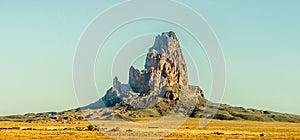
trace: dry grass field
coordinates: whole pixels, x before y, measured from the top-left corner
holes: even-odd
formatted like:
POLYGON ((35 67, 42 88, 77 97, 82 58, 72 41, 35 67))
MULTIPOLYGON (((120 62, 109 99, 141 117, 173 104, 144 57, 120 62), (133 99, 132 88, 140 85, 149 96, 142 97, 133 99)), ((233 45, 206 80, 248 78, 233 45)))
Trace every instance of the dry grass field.
MULTIPOLYGON (((269 122, 243 121, 234 120, 230 121, 218 120, 212 120, 210 124, 206 127, 202 128, 198 128, 199 119, 192 118, 187 120, 184 124, 172 133, 163 139, 300 139, 300 123, 269 122)), ((90 131, 86 130, 86 128, 90 123, 87 121, 82 121, 75 124, 64 124, 57 122, 44 123, 40 122, 39 123, 11 122, 0 122, 0 128, 13 128, 15 129, 0 130, 0 139, 3 140, 26 139, 112 139, 106 134, 110 135, 119 136, 118 138, 125 139, 131 139, 135 138, 140 139, 146 139, 157 138, 158 134, 164 131, 159 128, 154 128, 152 133, 146 132, 140 129, 136 129, 132 128, 132 132, 126 132, 131 126, 124 126, 120 127, 120 130, 113 132, 108 132, 90 131), (24 128, 31 128, 34 130, 20 130, 19 127, 24 128), (45 130, 48 128, 54 128, 58 130, 45 130), (76 130, 80 128, 84 128, 84 130, 76 130)), ((113 120, 110 130, 113 126, 113 123, 117 123, 113 120)), ((136 121, 138 122, 145 123, 144 121, 136 121)))

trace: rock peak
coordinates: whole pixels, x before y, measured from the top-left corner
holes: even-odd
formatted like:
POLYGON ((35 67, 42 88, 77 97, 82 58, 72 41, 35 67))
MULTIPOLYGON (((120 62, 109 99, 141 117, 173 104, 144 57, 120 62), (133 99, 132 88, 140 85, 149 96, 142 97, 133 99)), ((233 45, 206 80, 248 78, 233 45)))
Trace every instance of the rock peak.
POLYGON ((188 86, 188 80, 186 64, 180 47, 180 44, 174 32, 170 31, 171 32, 164 32, 160 35, 156 36, 154 44, 148 51, 145 64, 145 69, 140 71, 132 67, 130 68, 129 73, 129 83, 133 91, 141 93, 146 93, 150 90, 159 90, 164 87, 169 86, 177 85, 184 86, 188 86))
POLYGON ((172 45, 175 44, 179 44, 179 42, 174 32, 172 31, 168 32, 164 32, 160 34, 162 35, 158 35, 156 36, 154 44, 152 48, 156 48, 161 54, 160 49, 164 49, 165 50, 169 48, 167 47, 180 47, 180 45, 172 45))
POLYGON ((174 32, 172 31, 168 31, 170 32, 164 32, 160 35, 162 36, 166 36, 167 38, 176 39, 174 40, 178 41, 176 36, 174 32))

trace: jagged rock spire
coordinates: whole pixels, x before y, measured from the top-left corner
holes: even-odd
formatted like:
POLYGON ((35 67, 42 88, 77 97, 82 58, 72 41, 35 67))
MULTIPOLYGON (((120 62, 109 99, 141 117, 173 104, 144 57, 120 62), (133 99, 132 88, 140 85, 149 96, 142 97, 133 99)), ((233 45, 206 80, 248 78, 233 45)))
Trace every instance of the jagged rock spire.
POLYGON ((187 69, 185 61, 183 57, 179 42, 174 32, 170 31, 171 32, 165 32, 160 35, 156 37, 154 45, 149 49, 146 60, 145 65, 145 69, 140 71, 132 67, 130 68, 129 73, 129 83, 133 91, 141 93, 146 93, 150 90, 160 90, 162 87, 167 86, 179 85, 182 86, 188 86, 188 82, 187 69))

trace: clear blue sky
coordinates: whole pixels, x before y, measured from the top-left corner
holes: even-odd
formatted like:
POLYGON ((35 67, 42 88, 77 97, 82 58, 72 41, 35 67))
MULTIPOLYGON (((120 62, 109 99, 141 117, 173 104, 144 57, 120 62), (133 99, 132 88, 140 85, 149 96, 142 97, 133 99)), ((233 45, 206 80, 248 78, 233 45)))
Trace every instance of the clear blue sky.
MULTIPOLYGON (((0 71, 0 115, 21 114, 30 112, 59 111, 74 108, 78 106, 73 87, 72 74, 73 57, 81 34, 92 20, 106 9, 119 2, 111 0, 92 0, 84 1, 74 0, 66 1, 52 0, 46 1, 32 0, 28 1, 14 0, 0 0, 0 7, 0 62, 1 66, 0 71)), ((249 1, 203 0, 180 1, 189 6, 202 15, 213 28, 221 43, 227 63, 227 82, 223 102, 232 105, 291 113, 300 114, 299 106, 300 92, 299 84, 300 80, 300 27, 299 8, 300 2, 296 0, 279 0, 267 1, 255 0, 249 1)), ((189 39, 185 32, 175 26, 157 21, 145 21, 134 23, 122 28, 107 41, 106 51, 117 49, 127 40, 136 35, 141 31, 157 32, 158 34, 164 31, 174 30, 178 36, 183 47, 188 51, 191 45, 197 45, 194 41, 189 39), (133 34, 126 34, 130 30, 133 34)), ((204 54, 200 52, 197 63, 200 68, 200 85, 206 92, 206 96, 209 96, 211 78, 208 64, 204 54)), ((107 77, 103 79, 96 78, 101 94, 111 85, 111 74, 100 74, 101 66, 96 64, 96 76, 102 75, 107 77)), ((119 75, 122 82, 126 82, 127 71, 125 75, 119 75)), ((191 78, 191 82, 197 84, 196 79, 191 78)), ((102 61, 100 56, 96 62, 102 61)))

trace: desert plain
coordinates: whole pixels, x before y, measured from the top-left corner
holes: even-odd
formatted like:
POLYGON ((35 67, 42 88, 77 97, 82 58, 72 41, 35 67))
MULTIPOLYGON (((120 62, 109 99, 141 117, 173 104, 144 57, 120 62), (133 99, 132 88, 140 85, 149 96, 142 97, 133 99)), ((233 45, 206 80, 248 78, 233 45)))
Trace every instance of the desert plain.
MULTIPOLYGON (((235 120, 217 120, 213 119, 206 127, 199 128, 199 118, 189 118, 185 123, 173 132, 162 138, 159 135, 165 131, 159 127, 153 127, 153 132, 146 132, 142 130, 133 128, 129 125, 126 125, 116 128, 112 125, 118 121, 111 121, 111 125, 105 126, 98 126, 103 130, 96 129, 92 130, 87 127, 91 124, 89 121, 79 121, 72 123, 50 122, 18 122, 4 121, 0 122, 0 139, 3 140, 32 139, 61 139, 65 140, 72 139, 140 139, 202 139, 266 139, 300 139, 300 123, 278 122, 263 122, 257 121, 235 120), (101 128, 105 128, 105 131, 101 128)), ((152 121, 150 117, 149 119, 135 120, 135 123, 147 123, 147 121, 152 121)), ((110 123, 108 121, 104 124, 110 123)))

